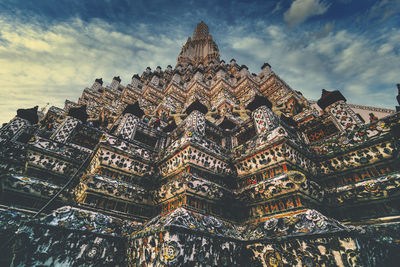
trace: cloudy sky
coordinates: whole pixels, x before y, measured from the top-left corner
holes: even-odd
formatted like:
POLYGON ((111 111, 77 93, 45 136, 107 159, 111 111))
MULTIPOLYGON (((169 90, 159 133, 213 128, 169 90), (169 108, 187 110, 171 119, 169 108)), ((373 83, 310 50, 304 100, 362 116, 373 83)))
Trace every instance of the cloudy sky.
POLYGON ((319 99, 322 88, 341 90, 350 103, 392 108, 396 105, 395 97, 397 93, 396 84, 400 82, 400 0, 335 0, 227 1, 185 0, 181 1, 115 0, 0 0, 0 122, 9 121, 16 113, 16 109, 49 104, 62 107, 65 99, 76 101, 84 88, 91 85, 95 78, 102 77, 106 83, 110 83, 113 76, 120 75, 123 84, 127 84, 133 74, 142 72, 149 65, 153 70, 158 64, 164 69, 169 64, 174 66, 180 49, 199 21, 204 20, 219 47, 222 59, 228 61, 234 57, 239 65, 246 64, 251 72, 258 73, 263 62, 269 62, 276 73, 295 89, 302 91, 309 99, 319 99))

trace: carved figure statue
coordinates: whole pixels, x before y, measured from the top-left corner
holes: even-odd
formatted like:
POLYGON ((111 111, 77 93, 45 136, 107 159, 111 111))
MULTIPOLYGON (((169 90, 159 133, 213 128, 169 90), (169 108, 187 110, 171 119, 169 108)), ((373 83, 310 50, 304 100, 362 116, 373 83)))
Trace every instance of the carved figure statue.
POLYGON ((170 118, 171 116, 174 120, 176 125, 178 126, 184 119, 184 118, 188 115, 184 113, 180 113, 182 112, 182 107, 180 106, 178 106, 175 111, 174 113, 170 114, 170 118))
POLYGON ((212 110, 208 109, 210 110, 206 113, 205 118, 205 119, 213 123, 215 123, 216 119, 213 117, 219 113, 215 108, 211 109, 212 110))
POLYGON ((279 117, 283 114, 287 113, 286 112, 282 112, 287 108, 285 104, 280 104, 282 105, 272 105, 274 106, 270 109, 279 117))
POLYGON ((108 116, 108 122, 107 129, 111 130, 113 126, 119 117, 114 111, 113 113, 108 116))
POLYGON ((378 120, 378 117, 375 116, 374 113, 369 113, 369 117, 370 123, 374 122, 378 120))
POLYGON ((308 108, 310 106, 309 102, 305 97, 301 95, 300 99, 297 101, 300 106, 304 108, 308 108))
POLYGON ((99 116, 89 118, 87 121, 87 122, 89 125, 93 125, 95 127, 107 127, 109 122, 108 116, 103 108, 102 111, 97 115, 99 116))
POLYGON ((222 117, 227 116, 227 114, 232 114, 232 107, 229 105, 223 104, 225 105, 220 106, 218 110, 219 112, 217 119, 222 117))
POLYGON ((251 112, 245 108, 243 103, 241 102, 239 105, 239 109, 234 108, 233 110, 233 114, 234 113, 238 114, 243 121, 245 121, 249 119, 250 117, 249 115, 251 112))
POLYGON ((158 118, 155 112, 150 112, 152 111, 148 108, 145 110, 149 112, 143 117, 143 121, 150 125, 153 125, 156 120, 158 120, 158 118))

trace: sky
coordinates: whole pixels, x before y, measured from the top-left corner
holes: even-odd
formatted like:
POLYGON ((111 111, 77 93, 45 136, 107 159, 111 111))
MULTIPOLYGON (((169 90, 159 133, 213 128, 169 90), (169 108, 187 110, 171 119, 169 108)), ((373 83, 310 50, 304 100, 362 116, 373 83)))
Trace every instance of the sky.
POLYGON ((177 57, 188 36, 192 36, 195 25, 202 20, 209 26, 210 32, 219 47, 221 58, 228 62, 233 58, 241 65, 247 65, 250 71, 258 74, 263 63, 268 62, 274 71, 294 89, 302 92, 307 98, 316 100, 320 98, 322 88, 329 90, 339 89, 350 103, 395 109, 397 91, 396 84, 400 82, 400 0, 335 0, 226 1, 222 0, 144 1, 114 0, 0 0, 0 123, 7 122, 14 117, 18 108, 43 107, 47 104, 63 107, 65 98, 76 102, 85 87, 90 87, 96 78, 102 78, 108 85, 114 76, 121 76, 123 86, 129 83, 133 74, 143 72, 148 65, 153 70, 159 65, 164 69, 169 65, 175 66, 177 57))

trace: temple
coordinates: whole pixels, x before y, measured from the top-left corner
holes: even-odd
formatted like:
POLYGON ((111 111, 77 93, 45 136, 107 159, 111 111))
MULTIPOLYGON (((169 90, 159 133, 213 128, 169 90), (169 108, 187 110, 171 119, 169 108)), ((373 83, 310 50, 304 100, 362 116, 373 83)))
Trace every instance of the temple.
POLYGON ((154 71, 149 67, 140 75, 135 73, 126 85, 118 75, 107 85, 98 77, 92 85, 84 89, 77 102, 66 100, 64 107, 20 109, 15 117, 0 128, 0 212, 1 266, 396 266, 399 260, 400 238, 400 111, 350 104, 339 90, 322 90, 320 100, 311 101, 292 88, 265 63, 258 74, 250 73, 246 65, 240 65, 233 59, 228 62, 220 59, 219 50, 205 23, 201 21, 183 46, 174 69, 170 64, 163 70, 159 65, 154 71))

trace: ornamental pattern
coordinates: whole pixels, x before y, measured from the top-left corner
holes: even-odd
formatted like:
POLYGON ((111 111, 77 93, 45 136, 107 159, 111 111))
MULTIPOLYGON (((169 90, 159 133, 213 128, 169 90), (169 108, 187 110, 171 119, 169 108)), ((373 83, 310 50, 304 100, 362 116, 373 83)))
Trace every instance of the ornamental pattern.
POLYGON ((141 75, 134 74, 129 84, 124 85, 119 77, 114 77, 110 85, 104 85, 100 78, 84 90, 77 103, 66 100, 64 108, 50 107, 47 112, 30 109, 18 109, 16 117, 0 128, 0 243, 5 244, 0 260, 0 266, 344 266, 391 266, 398 263, 400 214, 399 189, 400 114, 393 111, 380 109, 379 115, 370 115, 372 123, 364 124, 355 111, 376 111, 375 107, 353 107, 339 91, 323 91, 318 102, 310 101, 292 88, 265 63, 258 75, 251 73, 245 65, 238 65, 234 59, 227 63, 220 59, 218 47, 208 32, 208 28, 202 21, 195 30, 195 38, 189 38, 180 55, 176 67, 168 66, 164 71, 159 65, 153 72, 149 66, 141 75), (31 216, 57 195, 36 219, 31 216))

